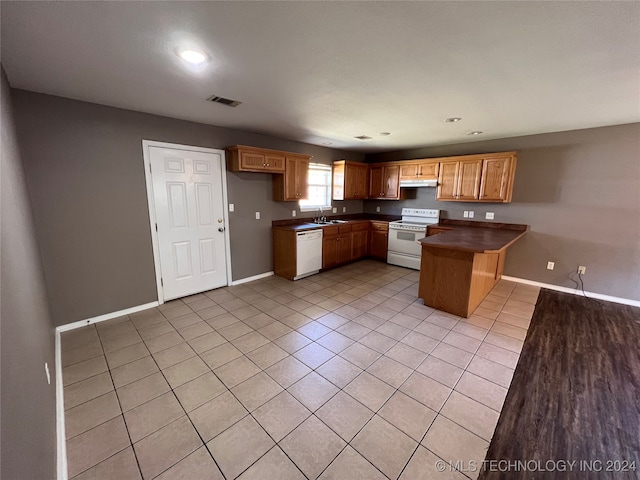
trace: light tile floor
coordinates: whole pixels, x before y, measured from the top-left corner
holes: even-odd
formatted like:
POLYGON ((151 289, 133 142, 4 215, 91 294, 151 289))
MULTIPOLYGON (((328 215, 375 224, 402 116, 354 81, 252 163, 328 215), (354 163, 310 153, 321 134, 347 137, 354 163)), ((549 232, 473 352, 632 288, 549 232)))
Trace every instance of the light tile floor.
POLYGON ((153 309, 64 333, 61 339, 69 478, 85 479, 305 479, 388 479, 475 478, 464 465, 484 458, 517 363, 538 294, 538 288, 501 281, 468 320, 428 308, 417 297, 418 272, 366 260, 294 282, 272 277, 238 286, 223 288, 174 301, 153 309), (436 472, 435 463, 464 461, 459 471, 436 472))

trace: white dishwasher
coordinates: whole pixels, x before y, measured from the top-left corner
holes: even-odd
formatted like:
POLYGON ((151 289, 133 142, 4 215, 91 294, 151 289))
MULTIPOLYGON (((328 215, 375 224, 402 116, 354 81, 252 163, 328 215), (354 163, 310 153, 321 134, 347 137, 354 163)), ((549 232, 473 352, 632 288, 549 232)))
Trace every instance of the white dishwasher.
POLYGON ((323 232, 321 228, 316 230, 312 230, 297 232, 296 247, 297 247, 296 258, 296 275, 293 280, 297 280, 319 272, 322 267, 322 242, 323 232))

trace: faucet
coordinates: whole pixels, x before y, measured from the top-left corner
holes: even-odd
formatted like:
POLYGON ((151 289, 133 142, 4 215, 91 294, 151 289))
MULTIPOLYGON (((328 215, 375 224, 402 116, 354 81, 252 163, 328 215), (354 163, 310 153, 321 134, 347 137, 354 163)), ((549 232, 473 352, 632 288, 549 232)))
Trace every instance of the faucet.
POLYGON ((323 216, 322 213, 322 208, 318 208, 319 216, 315 220, 318 222, 326 222, 326 216, 323 216))

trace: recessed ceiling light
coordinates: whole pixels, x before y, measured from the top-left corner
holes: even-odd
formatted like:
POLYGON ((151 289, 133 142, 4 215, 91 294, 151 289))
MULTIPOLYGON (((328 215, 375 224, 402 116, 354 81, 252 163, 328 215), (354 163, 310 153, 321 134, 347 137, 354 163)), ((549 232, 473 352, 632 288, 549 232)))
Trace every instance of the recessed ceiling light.
POLYGON ((470 131, 465 134, 473 136, 481 135, 484 132, 480 131, 470 131))
POLYGON ((323 142, 323 145, 329 146, 327 145, 332 145, 332 142, 323 142))
POLYGON ((355 136, 354 138, 361 140, 367 140, 372 139, 372 137, 364 135, 359 135, 361 136, 355 136))
POLYGON ((178 55, 184 60, 194 65, 198 65, 204 63, 208 58, 206 54, 200 51, 187 49, 188 50, 183 50, 179 51, 178 55))
POLYGON ((380 132, 380 135, 383 136, 387 136, 391 134, 390 132, 380 132))
POLYGON ((463 119, 460 117, 449 117, 451 118, 447 118, 443 121, 446 123, 455 123, 460 121, 463 119))

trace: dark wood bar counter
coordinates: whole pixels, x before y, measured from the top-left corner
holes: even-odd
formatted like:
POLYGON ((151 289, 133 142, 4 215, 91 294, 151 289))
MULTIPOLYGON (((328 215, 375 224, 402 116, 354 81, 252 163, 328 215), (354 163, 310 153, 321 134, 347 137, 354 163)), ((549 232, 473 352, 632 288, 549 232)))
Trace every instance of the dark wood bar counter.
POLYGON ((419 297, 424 300, 425 305, 466 318, 473 312, 500 279, 502 275, 507 248, 524 235, 528 229, 527 225, 446 220, 433 228, 433 231, 442 232, 420 240, 422 249, 419 290, 419 297))

